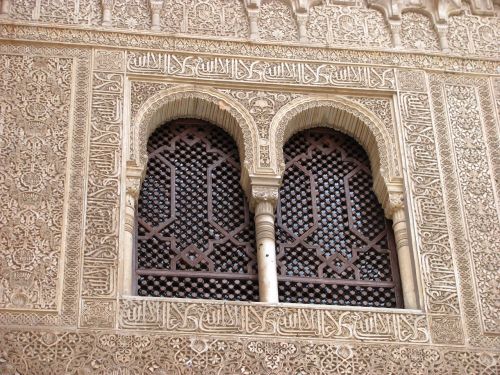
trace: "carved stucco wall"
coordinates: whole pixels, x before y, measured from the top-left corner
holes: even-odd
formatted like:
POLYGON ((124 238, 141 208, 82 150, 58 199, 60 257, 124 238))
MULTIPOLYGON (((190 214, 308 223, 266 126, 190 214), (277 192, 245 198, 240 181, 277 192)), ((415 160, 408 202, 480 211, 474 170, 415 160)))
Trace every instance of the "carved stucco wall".
POLYGON ((450 6, 447 32, 450 51, 443 51, 436 27, 438 16, 424 0, 416 14, 414 4, 400 15, 389 15, 382 4, 368 7, 361 2, 237 1, 152 1, 115 1, 111 8, 111 26, 103 28, 103 12, 111 1, 41 2, 2 0, 0 26, 0 371, 7 374, 390 374, 495 374, 499 372, 499 281, 500 71, 496 5, 487 2, 462 5, 461 12, 450 6), (420 310, 399 310, 209 302, 141 298, 122 295, 124 230, 128 165, 139 156, 137 148, 154 122, 142 118, 159 103, 151 118, 159 119, 189 114, 225 124, 238 141, 249 175, 278 176, 280 171, 280 141, 308 123, 301 115, 332 126, 347 114, 353 115, 345 130, 364 142, 373 164, 380 165, 385 188, 404 181, 409 230, 420 291, 420 310), (393 47, 393 30, 398 29, 402 46, 393 47), (253 21, 258 27, 258 39, 250 43, 253 21), (160 15, 159 30, 152 30, 154 12, 160 15), (169 101, 180 107, 168 110, 169 101))

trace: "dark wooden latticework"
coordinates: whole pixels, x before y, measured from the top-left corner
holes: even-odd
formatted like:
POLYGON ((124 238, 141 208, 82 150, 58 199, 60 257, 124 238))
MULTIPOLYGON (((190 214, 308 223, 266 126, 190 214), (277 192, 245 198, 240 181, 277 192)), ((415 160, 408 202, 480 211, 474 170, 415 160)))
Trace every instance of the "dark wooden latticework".
POLYGON ((142 186, 138 205, 136 247, 138 295, 153 296, 258 301, 258 287, 254 238, 255 238, 254 223, 239 182, 240 167, 237 147, 232 138, 222 130, 206 122, 195 120, 176 120, 162 126, 153 133, 148 142, 149 157, 146 175, 142 186))
POLYGON ((367 154, 355 140, 341 133, 324 127, 298 133, 287 142, 284 149, 286 167, 276 215, 279 298, 282 302, 391 307, 402 307, 397 257, 391 225, 385 218, 383 211, 372 189, 372 178, 367 154))

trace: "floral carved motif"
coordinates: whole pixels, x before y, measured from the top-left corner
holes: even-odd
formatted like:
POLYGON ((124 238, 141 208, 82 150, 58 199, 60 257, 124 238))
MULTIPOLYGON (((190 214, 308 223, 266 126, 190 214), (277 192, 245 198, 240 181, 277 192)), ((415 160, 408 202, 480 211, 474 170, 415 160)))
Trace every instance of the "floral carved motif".
POLYGON ((232 338, 215 336, 204 338, 188 336, 125 334, 101 332, 56 332, 38 331, 32 332, 8 330, 0 334, 0 347, 5 349, 0 355, 0 370, 8 374, 88 374, 103 375, 111 374, 178 375, 182 374, 261 375, 294 374, 324 375, 367 374, 377 375, 398 374, 421 374, 432 375, 455 374, 496 374, 499 369, 499 358, 497 353, 486 351, 465 351, 458 349, 415 345, 409 346, 389 344, 362 344, 314 342, 296 339, 290 340, 268 340, 260 338, 232 338))
POLYGON ((30 21, 32 20, 36 21, 66 24, 99 25, 101 20, 102 11, 101 4, 101 0, 68 0, 64 1, 56 0, 41 1, 23 0, 11 0, 11 3, 9 15, 14 18, 30 21))
POLYGON ((113 19, 113 26, 120 28, 124 28, 140 30, 151 29, 151 16, 149 0, 114 0, 112 13, 113 19))
POLYGON ((0 59, 2 66, 0 70, 2 90, 0 102, 0 157, 2 161, 0 169, 0 190, 6 211, 0 208, 0 219, 2 230, 0 245, 2 255, 1 290, 2 308, 8 308, 0 312, 0 324, 34 325, 75 324, 77 315, 77 302, 82 235, 83 187, 82 175, 85 157, 85 141, 88 101, 85 96, 89 88, 89 53, 78 49, 28 48, 17 45, 2 45, 0 59), (72 91, 81 98, 76 102, 71 101, 72 91), (65 199, 64 188, 72 192, 65 199), (61 314, 56 314, 57 309, 62 309, 61 314), (17 301, 7 301, 14 297, 17 301), (37 310, 45 310, 41 315, 37 310))
POLYGON ((30 57, 2 55, 0 59, 1 82, 0 107, 1 116, 0 125, 0 156, 2 163, 0 170, 0 194, 4 197, 0 211, 2 225, 0 229, 0 307, 20 309, 56 309, 60 286, 58 282, 62 245, 62 230, 64 218, 64 190, 67 183, 66 169, 68 146, 68 131, 72 70, 75 61, 71 58, 30 57))
POLYGON ((404 48, 412 50, 419 50, 436 51, 440 50, 438 37, 430 18, 422 14, 414 12, 407 12, 402 14, 401 33, 401 40, 404 48))
POLYGON ((134 120, 135 116, 142 105, 151 97, 158 92, 165 89, 166 89, 172 86, 166 83, 160 83, 139 81, 131 81, 131 119, 134 120))
POLYGON ((301 96, 300 94, 296 94, 284 92, 271 92, 251 90, 228 90, 224 89, 220 91, 230 95, 243 104, 247 108, 257 124, 260 138, 264 140, 269 140, 269 128, 272 118, 281 107, 290 101, 301 96))
POLYGON ((465 4, 465 12, 460 15, 450 17, 449 21, 448 38, 451 50, 456 53, 477 54, 488 56, 500 56, 500 17, 487 17, 471 15, 467 4, 465 4))
POLYGON ((258 24, 260 39, 279 41, 298 41, 298 29, 297 22, 290 6, 286 4, 284 0, 263 0, 260 8, 258 24))
POLYGON ((161 23, 161 29, 171 33, 183 33, 193 35, 205 35, 220 36, 236 38, 247 38, 249 33, 249 27, 247 15, 242 1, 238 0, 163 0, 163 8, 160 15, 161 23))
POLYGON ((382 13, 373 9, 367 9, 363 6, 348 6, 339 4, 330 0, 326 0, 322 5, 312 7, 310 11, 307 26, 307 34, 309 41, 314 42, 327 44, 331 46, 346 46, 373 47, 380 47, 385 48, 391 46, 391 38, 390 33, 382 13))

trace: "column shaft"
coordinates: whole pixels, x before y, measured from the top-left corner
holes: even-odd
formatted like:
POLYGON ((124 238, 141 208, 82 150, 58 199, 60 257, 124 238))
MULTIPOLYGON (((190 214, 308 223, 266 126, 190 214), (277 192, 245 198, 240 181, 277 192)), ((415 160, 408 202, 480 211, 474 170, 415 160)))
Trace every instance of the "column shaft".
POLYGON ((414 275, 414 270, 412 264, 412 258, 408 240, 408 236, 406 222, 405 213, 403 208, 397 208, 393 214, 393 228, 397 249, 399 265, 403 294, 405 308, 412 309, 418 309, 416 283, 414 275))
POLYGON ((274 207, 272 203, 268 201, 258 201, 255 207, 255 221, 257 248, 258 271, 259 283, 259 294, 261 302, 265 302, 278 303, 278 289, 276 263, 275 230, 274 225, 274 207))

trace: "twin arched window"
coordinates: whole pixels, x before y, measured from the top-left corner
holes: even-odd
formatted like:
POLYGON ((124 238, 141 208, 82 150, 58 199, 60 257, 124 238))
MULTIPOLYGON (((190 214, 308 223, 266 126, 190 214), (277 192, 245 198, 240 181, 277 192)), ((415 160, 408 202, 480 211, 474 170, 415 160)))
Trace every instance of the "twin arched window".
MULTIPOLYGON (((155 130, 148 142, 149 160, 138 203, 136 243, 136 269, 137 293, 142 296, 152 296, 251 301, 259 301, 258 278, 253 217, 239 182, 240 168, 237 146, 231 137, 221 129, 204 121, 185 119, 170 122, 155 130)), ((396 251, 390 223, 384 217, 382 209, 372 190, 372 181, 368 157, 360 145, 344 134, 325 128, 318 128, 298 133, 289 140, 284 148, 286 167, 276 211, 276 241, 279 302, 395 307, 402 307, 396 251)))

